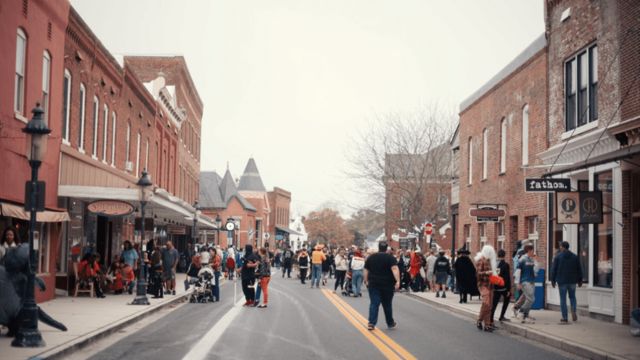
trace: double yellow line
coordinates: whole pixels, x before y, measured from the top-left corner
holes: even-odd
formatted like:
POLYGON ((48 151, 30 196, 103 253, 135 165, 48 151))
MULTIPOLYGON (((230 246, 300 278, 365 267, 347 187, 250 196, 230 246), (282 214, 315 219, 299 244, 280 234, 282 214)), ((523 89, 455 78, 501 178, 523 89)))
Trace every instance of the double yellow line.
POLYGON ((416 360, 416 357, 390 338, 383 332, 377 329, 372 331, 367 329, 368 320, 364 317, 337 295, 326 289, 322 289, 323 293, 328 299, 348 321, 378 349, 387 359, 410 360, 416 360))

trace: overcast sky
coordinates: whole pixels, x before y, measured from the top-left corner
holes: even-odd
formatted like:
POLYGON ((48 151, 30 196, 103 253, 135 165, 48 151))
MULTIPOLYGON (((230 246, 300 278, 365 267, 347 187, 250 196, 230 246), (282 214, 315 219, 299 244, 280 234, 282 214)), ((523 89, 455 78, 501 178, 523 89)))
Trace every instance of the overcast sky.
POLYGON ((542 0, 479 0, 457 1, 389 0, 71 0, 72 4, 107 48, 114 54, 183 54, 204 105, 202 136, 202 170, 225 172, 227 161, 234 176, 240 176, 249 157, 254 156, 266 187, 281 187, 293 192, 292 215, 308 212, 328 202, 339 205, 344 215, 362 203, 354 191, 354 183, 344 174, 349 165, 345 157, 351 135, 364 127, 373 115, 394 111, 414 111, 422 105, 437 102, 455 106, 486 82, 544 31, 542 0))

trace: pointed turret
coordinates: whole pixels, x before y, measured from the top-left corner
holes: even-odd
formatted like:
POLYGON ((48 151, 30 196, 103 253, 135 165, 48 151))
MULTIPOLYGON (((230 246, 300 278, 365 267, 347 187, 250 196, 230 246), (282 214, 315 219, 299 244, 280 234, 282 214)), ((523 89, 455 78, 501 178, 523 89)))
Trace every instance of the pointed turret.
POLYGON ((237 194, 237 189, 234 181, 229 169, 227 169, 223 178, 220 185, 220 190, 223 201, 226 203, 232 196, 237 194))
POLYGON ((265 188, 261 178, 256 164, 254 159, 250 158, 246 166, 243 174, 240 180, 239 185, 237 190, 239 191, 262 192, 266 192, 266 188, 265 188))

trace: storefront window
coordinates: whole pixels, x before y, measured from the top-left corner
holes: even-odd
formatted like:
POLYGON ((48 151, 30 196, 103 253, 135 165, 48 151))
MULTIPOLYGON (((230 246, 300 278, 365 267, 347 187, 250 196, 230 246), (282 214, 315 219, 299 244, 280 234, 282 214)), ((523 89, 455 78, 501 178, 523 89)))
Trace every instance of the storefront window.
POLYGON ((593 254, 596 267, 593 282, 594 286, 612 288, 613 258, 613 243, 612 192, 613 188, 612 183, 612 171, 595 174, 594 190, 602 192, 603 202, 603 223, 595 225, 594 242, 593 241, 594 249, 593 254))
MULTIPOLYGON (((577 224, 578 234, 578 250, 577 255, 578 255, 582 272, 583 282, 585 284, 589 283, 589 261, 590 257, 589 236, 589 225, 585 224, 577 224)), ((589 191, 589 184, 588 180, 578 180, 578 191, 589 191)))
POLYGON ((49 273, 49 239, 48 224, 38 224, 34 233, 34 250, 37 250, 38 264, 37 273, 49 273))
POLYGON ((73 262, 79 262, 81 256, 82 248, 84 245, 84 229, 83 225, 84 221, 84 202, 79 200, 71 199, 70 198, 68 207, 70 219, 67 226, 67 243, 69 247, 69 253, 73 262))

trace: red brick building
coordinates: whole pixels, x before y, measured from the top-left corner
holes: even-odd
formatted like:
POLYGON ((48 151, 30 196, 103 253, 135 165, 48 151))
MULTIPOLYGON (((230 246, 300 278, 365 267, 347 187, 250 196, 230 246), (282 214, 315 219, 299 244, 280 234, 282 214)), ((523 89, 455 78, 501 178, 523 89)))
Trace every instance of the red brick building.
MULTIPOLYGON (((609 317, 617 322, 628 323, 630 310, 640 306, 640 190, 640 57, 638 50, 640 46, 640 2, 629 0, 580 1, 576 0, 546 0, 545 5, 546 35, 548 39, 548 130, 549 148, 539 155, 547 165, 546 176, 569 178, 574 189, 585 191, 601 191, 603 195, 603 224, 562 225, 553 227, 554 247, 562 240, 569 241, 582 262, 585 285, 577 291, 578 305, 591 313, 609 317)), ((559 304, 556 291, 548 291, 548 303, 559 304)))
POLYGON ((546 149, 546 88, 547 55, 545 36, 540 36, 495 76, 468 98, 461 103, 459 128, 457 132, 458 140, 459 198, 456 239, 459 247, 465 245, 473 253, 479 251, 483 245, 488 244, 511 253, 517 240, 530 239, 534 241, 536 252, 542 258, 546 258, 546 231, 547 193, 525 193, 523 180, 527 177, 539 177, 544 171, 536 167, 541 163, 536 154, 546 149), (476 218, 470 216, 470 209, 487 208, 503 209, 506 215, 495 222, 478 222, 476 218))
POLYGON ((30 179, 31 172, 26 156, 25 134, 21 131, 32 116, 31 111, 39 102, 43 108, 48 126, 52 131, 49 137, 47 151, 39 171, 39 179, 46 182, 46 212, 38 214, 38 229, 37 240, 38 257, 37 272, 47 285, 46 292, 35 291, 37 302, 54 297, 55 274, 59 270, 56 257, 60 244, 60 235, 63 223, 69 220, 67 213, 58 208, 58 174, 61 131, 62 127, 62 97, 65 30, 68 21, 69 5, 66 0, 41 1, 10 0, 0 3, 0 81, 0 156, 4 176, 0 176, 0 234, 8 226, 17 226, 22 241, 28 241, 28 213, 23 211, 25 182, 30 179))
POLYGON ((299 234, 298 232, 289 228, 289 225, 291 221, 290 214, 291 193, 288 191, 278 187, 274 187, 273 191, 268 192, 268 199, 271 211, 269 214, 269 224, 267 230, 268 234, 268 241, 271 248, 278 245, 289 242, 289 235, 293 233, 295 235, 299 234))

